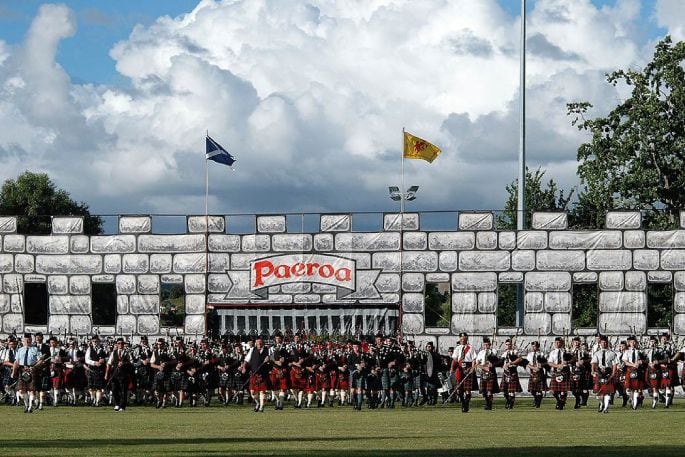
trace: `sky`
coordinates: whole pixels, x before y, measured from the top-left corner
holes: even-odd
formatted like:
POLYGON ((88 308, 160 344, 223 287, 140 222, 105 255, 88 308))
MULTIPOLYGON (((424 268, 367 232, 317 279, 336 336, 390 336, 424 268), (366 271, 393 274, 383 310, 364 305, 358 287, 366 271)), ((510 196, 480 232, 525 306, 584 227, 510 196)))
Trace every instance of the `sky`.
MULTIPOLYGON (((15 178, 25 170, 48 173, 55 183, 98 214, 204 214, 206 171, 209 177, 209 212, 213 214, 383 211, 397 211, 397 203, 389 200, 387 187, 401 184, 402 128, 439 146, 443 152, 434 162, 404 161, 404 186, 420 185, 416 200, 407 203, 407 211, 502 209, 507 197, 505 188, 518 174, 520 0, 261 0, 69 1, 62 3, 0 0, 0 180, 15 178), (238 159, 233 170, 203 159, 206 131, 238 159)), ((685 11, 680 0, 529 0, 527 11, 527 166, 542 169, 565 190, 578 186, 576 152, 588 135, 573 127, 565 109, 568 102, 589 101, 594 105, 592 115, 602 116, 627 96, 626 88, 607 85, 604 74, 619 68, 640 68, 651 59, 655 43, 669 33, 676 40, 685 39, 685 11)))

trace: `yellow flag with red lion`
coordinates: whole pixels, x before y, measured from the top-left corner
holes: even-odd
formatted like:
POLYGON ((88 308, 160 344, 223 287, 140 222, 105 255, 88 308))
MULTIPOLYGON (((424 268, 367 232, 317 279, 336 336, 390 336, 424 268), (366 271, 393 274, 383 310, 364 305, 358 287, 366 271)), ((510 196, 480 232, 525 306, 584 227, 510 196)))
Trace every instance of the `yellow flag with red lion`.
POLYGON ((404 151, 403 156, 407 159, 420 159, 425 160, 431 163, 435 160, 441 152, 441 149, 427 141, 413 135, 407 132, 404 132, 404 151))

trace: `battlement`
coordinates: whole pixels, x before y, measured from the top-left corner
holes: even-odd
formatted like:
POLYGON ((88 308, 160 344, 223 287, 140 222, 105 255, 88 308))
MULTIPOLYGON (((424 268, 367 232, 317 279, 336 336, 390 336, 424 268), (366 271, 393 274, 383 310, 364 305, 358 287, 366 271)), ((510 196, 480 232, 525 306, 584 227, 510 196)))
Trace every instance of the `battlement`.
MULTIPOLYGON (((240 305, 285 310, 305 307, 323 319, 317 308, 336 306, 344 313, 364 306, 401 307, 403 331, 444 345, 454 341, 461 330, 478 335, 516 333, 516 329, 498 328, 496 320, 499 284, 522 283, 525 290, 522 336, 555 336, 577 331, 588 333, 594 329, 571 329, 572 289, 577 284, 597 283, 599 292, 598 328, 611 335, 655 332, 647 327, 647 284, 672 283, 674 288, 672 332, 685 336, 685 210, 680 213, 679 229, 664 231, 643 230, 640 211, 608 212, 604 229, 588 231, 569 230, 567 213, 534 212, 530 231, 497 230, 493 212, 459 212, 452 230, 423 231, 419 213, 404 213, 401 228, 399 213, 382 214, 382 231, 353 232, 353 214, 321 214, 317 233, 289 233, 286 215, 255 215, 255 233, 239 234, 226 233, 232 216, 187 216, 185 234, 154 234, 151 216, 119 216, 116 234, 84 236, 84 220, 79 217, 53 217, 51 235, 18 235, 16 217, 0 217, 0 278, 0 330, 5 333, 33 330, 86 334, 93 331, 91 283, 107 283, 116 285, 117 309, 115 325, 97 327, 101 334, 125 334, 204 333, 206 307, 240 305), (292 262, 317 255, 332 263, 337 258, 353 261, 355 289, 317 282, 300 275, 288 283, 255 290, 249 280, 255 260, 287 255, 292 262), (449 283, 452 311, 449 328, 430 328, 425 325, 425 294, 426 283, 449 283), (160 323, 160 286, 166 283, 184 284, 185 314, 183 328, 163 328, 160 323), (24 283, 46 283, 49 304, 47 325, 38 326, 25 324, 24 283)), ((260 315, 273 316, 274 310, 263 310, 260 315)), ((222 310, 227 317, 233 311, 222 310)))

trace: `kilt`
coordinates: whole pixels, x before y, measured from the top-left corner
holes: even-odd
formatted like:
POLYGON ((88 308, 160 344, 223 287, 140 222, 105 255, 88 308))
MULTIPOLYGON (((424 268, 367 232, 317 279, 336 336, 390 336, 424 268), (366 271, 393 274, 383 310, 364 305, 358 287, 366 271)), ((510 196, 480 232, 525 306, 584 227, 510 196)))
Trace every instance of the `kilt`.
POLYGON ((613 394, 616 390, 614 380, 609 376, 596 376, 594 380, 593 391, 598 395, 609 395, 613 394))
POLYGON ((329 385, 329 389, 332 390, 338 389, 339 383, 339 378, 343 377, 338 375, 338 371, 334 370, 330 370, 327 374, 329 385))
POLYGON ((483 371, 481 375, 480 387, 479 391, 483 394, 490 393, 500 393, 496 372, 494 370, 490 372, 483 371))
POLYGON ((306 385, 304 389, 305 392, 310 393, 316 392, 318 389, 318 382, 317 384, 318 376, 314 373, 309 373, 306 378, 306 385))
POLYGON ((673 366, 669 365, 664 368, 662 366, 661 375, 662 373, 660 384, 660 388, 670 388, 675 387, 679 385, 679 379, 677 375, 677 369, 673 366))
POLYGON ((184 391, 188 389, 188 377, 185 372, 177 371, 172 371, 169 378, 170 386, 171 391, 184 391))
POLYGON ((144 365, 140 365, 135 369, 135 373, 136 383, 137 387, 141 389, 147 390, 151 388, 153 383, 152 382, 151 370, 148 366, 144 365))
POLYGON ((51 384, 50 371, 40 370, 33 375, 36 379, 35 383, 36 387, 36 390, 45 392, 51 390, 51 384))
POLYGON ((256 392, 265 392, 268 390, 267 381, 262 375, 258 373, 253 373, 255 374, 250 375, 249 382, 249 390, 256 392))
POLYGON ((657 368, 648 367, 645 373, 645 384, 651 391, 660 388, 661 384, 661 369, 657 368))
POLYGON ((346 372, 342 372, 338 374, 336 374, 337 380, 337 384, 333 384, 336 385, 337 389, 345 391, 350 389, 350 377, 346 372))
POLYGON ((471 371, 470 375, 466 375, 470 369, 466 369, 460 366, 455 372, 455 377, 456 385, 458 385, 458 393, 470 392, 478 389, 478 383, 476 375, 474 370, 471 371))
POLYGON ((232 378, 235 378, 229 372, 223 371, 225 372, 220 372, 219 377, 219 387, 222 388, 232 388, 233 385, 232 378))
POLYGON ((414 377, 413 372, 409 371, 411 372, 406 372, 401 375, 401 383, 403 388, 405 392, 410 392, 414 390, 415 390, 417 384, 414 377))
POLYGON ((367 373, 356 370, 350 371, 350 379, 349 383, 352 388, 356 388, 365 389, 367 386, 367 373))
POLYGON ((14 381, 12 377, 12 368, 8 367, 3 367, 2 374, 2 386, 4 387, 10 385, 14 383, 14 381))
POLYGON ((306 389, 307 385, 307 378, 304 374, 303 370, 301 368, 293 367, 290 372, 290 384, 293 389, 298 390, 302 390, 306 389))
POLYGON ((70 389, 82 390, 87 387, 88 381, 84 366, 80 365, 69 369, 66 369, 64 377, 65 381, 65 388, 70 389))
POLYGON ((51 368, 49 380, 51 385, 52 389, 58 390, 62 387, 64 380, 64 371, 61 365, 56 365, 51 368))
POLYGON ((160 371, 154 374, 154 389, 159 393, 165 393, 169 392, 170 388, 170 380, 169 382, 170 377, 168 372, 160 371))
POLYGON ((591 389, 593 384, 592 373, 587 367, 583 366, 584 367, 577 367, 571 372, 572 390, 573 392, 577 393, 582 391, 591 389))
POLYGON ((551 378, 549 390, 556 393, 560 393, 567 392, 572 390, 572 382, 570 374, 568 372, 564 372, 560 374, 552 373, 550 377, 551 378), (559 377, 562 380, 558 380, 559 377))
POLYGON ((104 368, 98 367, 92 367, 87 371, 88 377, 87 375, 88 383, 88 388, 92 390, 100 390, 104 387, 105 383, 104 374, 104 368))
POLYGON ((288 383, 287 369, 285 368, 273 367, 269 374, 269 383, 272 390, 280 390, 285 391, 289 388, 288 383))
POLYGON ((218 370, 214 367, 208 367, 206 370, 201 372, 200 377, 203 380, 205 389, 210 390, 216 389, 219 385, 219 375, 218 370))
POLYGON ((546 376, 543 370, 539 369, 536 374, 531 373, 528 383, 528 387, 527 389, 529 393, 538 392, 543 392, 548 390, 546 376))
POLYGON ((17 390, 22 391, 35 391, 36 389, 37 380, 35 374, 32 374, 26 381, 20 374, 19 379, 17 386, 17 390))
POLYGON ((385 390, 389 390, 391 386, 390 379, 390 372, 389 368, 383 368, 380 372, 380 376, 381 389, 385 390))
POLYGON ((329 375, 327 372, 323 372, 317 371, 316 376, 316 381, 318 389, 323 390, 329 390, 331 386, 332 385, 330 380, 329 375))
POLYGON ((626 375, 625 377, 624 386, 626 390, 640 391, 645 388, 644 383, 644 375, 640 369, 631 367, 627 367, 626 375))
POLYGON ((519 376, 517 371, 512 371, 504 370, 502 378, 500 388, 502 392, 511 394, 523 391, 522 387, 520 383, 519 376))
POLYGON ((368 375, 367 380, 367 389, 375 391, 379 391, 383 388, 382 385, 381 374, 375 371, 368 375))

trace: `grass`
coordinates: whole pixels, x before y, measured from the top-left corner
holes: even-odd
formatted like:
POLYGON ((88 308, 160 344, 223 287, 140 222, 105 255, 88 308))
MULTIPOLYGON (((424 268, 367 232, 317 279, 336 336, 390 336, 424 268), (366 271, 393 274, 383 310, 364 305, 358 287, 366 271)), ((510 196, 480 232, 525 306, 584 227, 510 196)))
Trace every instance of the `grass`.
POLYGON ((158 410, 148 407, 131 407, 124 413, 115 413, 109 408, 51 408, 25 415, 20 407, 0 406, 0 414, 6 426, 0 429, 0 447, 5 455, 99 456, 114 455, 138 456, 205 455, 295 456, 344 457, 410 455, 418 457, 463 456, 503 456, 553 455, 558 457, 592 455, 605 457, 635 455, 681 456, 685 447, 685 401, 679 398, 670 410, 646 408, 636 411, 613 406, 609 414, 599 414, 591 407, 578 410, 555 411, 551 400, 547 399, 540 410, 533 410, 528 399, 521 399, 514 411, 506 411, 498 399, 494 411, 482 411, 480 401, 473 401, 471 413, 462 414, 456 406, 423 407, 410 409, 352 411, 348 408, 333 408, 274 411, 272 407, 263 413, 255 413, 248 407, 173 408, 158 410))

